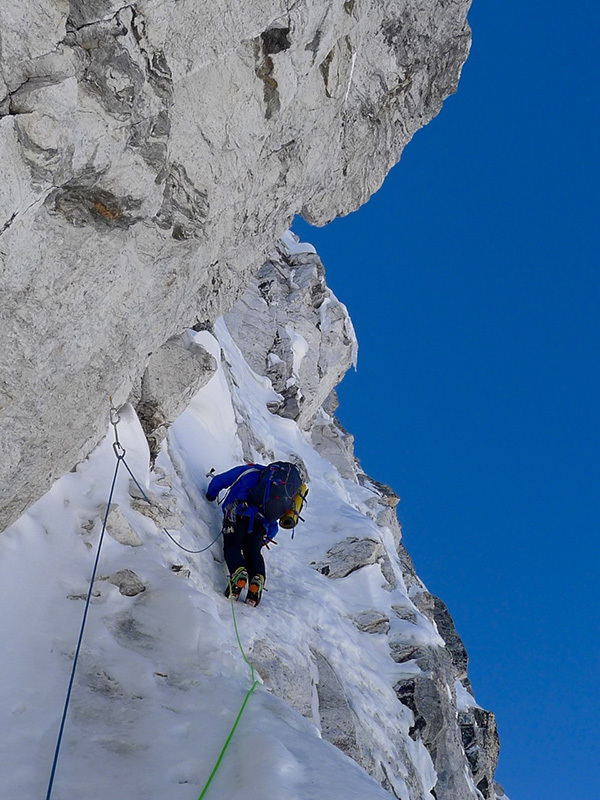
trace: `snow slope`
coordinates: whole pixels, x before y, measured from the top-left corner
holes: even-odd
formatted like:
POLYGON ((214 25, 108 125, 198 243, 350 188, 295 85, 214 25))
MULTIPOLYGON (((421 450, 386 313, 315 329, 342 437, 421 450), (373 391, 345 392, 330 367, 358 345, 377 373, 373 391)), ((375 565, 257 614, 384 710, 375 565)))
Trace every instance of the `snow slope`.
MULTIPOLYGON (((255 461, 301 457, 311 478, 308 505, 294 539, 280 530, 277 546, 267 553, 267 591, 258 609, 236 604, 237 623, 248 658, 256 665, 261 683, 252 697, 206 798, 231 798, 239 794, 280 800, 389 800, 390 796, 434 800, 430 791, 438 779, 429 752, 420 740, 410 736, 414 713, 397 699, 394 685, 421 673, 415 659, 398 663, 390 656, 390 642, 438 647, 445 646, 434 624, 414 605, 402 574, 391 529, 377 525, 373 489, 346 479, 316 451, 294 421, 270 414, 266 402, 278 399, 270 383, 250 370, 221 319, 214 333, 202 332, 195 336, 221 363, 218 371, 174 425, 153 473, 149 472, 147 443, 131 407, 122 408, 118 428, 129 466, 159 510, 156 525, 124 469, 120 468, 114 499, 131 530, 125 540, 116 521, 104 540, 52 794, 53 800, 197 800, 250 685, 250 673, 236 642, 230 603, 223 596, 226 573, 219 541, 201 554, 186 554, 161 530, 160 513, 174 538, 190 550, 207 547, 220 529, 220 510, 203 498, 209 469, 225 470, 248 457, 248 440, 240 436, 251 420, 255 461), (314 568, 328 559, 328 550, 350 537, 375 542, 386 557, 394 579, 383 577, 381 557, 336 580, 314 568), (133 570, 147 590, 127 597, 108 578, 123 570, 133 570), (356 623, 366 614, 381 621, 381 632, 367 633, 356 623), (321 731, 353 755, 355 761, 320 735, 321 731)), ((63 478, 0 538, 0 635, 4 650, 0 680, 0 800, 37 800, 45 796, 65 694, 115 461, 112 429, 87 460, 63 478)), ((461 685, 460 702, 465 709, 475 702, 461 685)))

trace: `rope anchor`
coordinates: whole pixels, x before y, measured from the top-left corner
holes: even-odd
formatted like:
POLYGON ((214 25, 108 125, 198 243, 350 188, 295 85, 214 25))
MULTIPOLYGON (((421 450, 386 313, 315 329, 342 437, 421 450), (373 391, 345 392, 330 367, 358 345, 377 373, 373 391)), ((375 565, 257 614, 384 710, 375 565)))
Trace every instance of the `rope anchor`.
POLYGON ((120 414, 118 409, 114 405, 112 396, 109 397, 111 403, 109 415, 110 423, 114 429, 115 440, 115 444, 119 444, 118 428, 118 424, 121 420, 120 414))

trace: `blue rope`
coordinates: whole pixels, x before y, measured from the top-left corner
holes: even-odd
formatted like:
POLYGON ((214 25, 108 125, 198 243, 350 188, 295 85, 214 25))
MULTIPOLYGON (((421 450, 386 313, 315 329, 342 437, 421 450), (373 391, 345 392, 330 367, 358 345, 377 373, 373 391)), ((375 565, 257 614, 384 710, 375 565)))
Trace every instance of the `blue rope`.
POLYGON ((69 682, 59 730, 47 792, 46 800, 50 800, 59 756, 74 679, 81 648, 86 621, 91 600, 93 587, 103 541, 120 463, 124 460, 124 451, 119 454, 115 448, 117 460, 106 510, 89 587, 83 616, 69 682))
POLYGON ((124 458, 123 459, 123 463, 134 482, 141 493, 143 497, 150 506, 152 503, 148 496, 140 484, 132 471, 124 458))
MULTIPOLYGON (((169 532, 166 527, 162 527, 163 532, 171 539, 171 541, 184 551, 191 554, 199 554, 204 552, 210 548, 221 536, 221 530, 216 536, 210 543, 210 544, 200 549, 196 550, 189 549, 180 544, 169 532)), ((150 506, 154 505, 140 484, 124 458, 123 459, 123 463, 134 482, 145 500, 150 506)))
POLYGON ((210 544, 201 549, 197 550, 192 550, 185 547, 178 542, 169 532, 164 526, 162 529, 167 536, 181 549, 188 553, 193 554, 197 554, 202 553, 209 549, 220 537, 222 532, 220 530, 213 540, 212 540, 210 544))

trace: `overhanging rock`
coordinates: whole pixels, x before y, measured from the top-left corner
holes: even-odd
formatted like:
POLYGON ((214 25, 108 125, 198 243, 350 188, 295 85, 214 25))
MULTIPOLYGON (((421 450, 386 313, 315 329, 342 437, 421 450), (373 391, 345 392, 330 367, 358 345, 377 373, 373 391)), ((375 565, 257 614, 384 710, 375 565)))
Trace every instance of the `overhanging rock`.
POLYGON ((109 396, 120 406, 143 375, 149 354, 198 319, 211 320, 232 305, 274 242, 298 212, 318 225, 358 207, 377 189, 413 134, 439 111, 444 98, 454 90, 469 47, 468 2, 349 0, 325 6, 317 0, 233 2, 225 16, 215 4, 144 0, 126 4, 25 0, 0 5, 0 260, 3 279, 0 318, 4 338, 0 355, 0 410, 1 418, 0 529, 22 512, 59 477, 85 456, 107 429, 109 396))

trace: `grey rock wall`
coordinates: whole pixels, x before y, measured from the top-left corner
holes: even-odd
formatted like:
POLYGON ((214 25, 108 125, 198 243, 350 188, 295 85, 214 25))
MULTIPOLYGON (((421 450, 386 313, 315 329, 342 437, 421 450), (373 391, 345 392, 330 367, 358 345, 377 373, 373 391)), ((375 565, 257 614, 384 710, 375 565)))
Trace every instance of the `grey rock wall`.
POLYGON ((110 395, 117 405, 125 401, 144 373, 149 355, 197 320, 212 320, 233 304, 275 240, 298 212, 319 225, 359 206, 375 191, 416 130, 437 114, 444 98, 454 90, 469 47, 468 0, 349 0, 326 4, 313 0, 259 0, 218 5, 190 0, 140 0, 127 4, 106 0, 26 0, 16 3, 0 0, 0 325, 0 530, 19 514, 57 478, 85 456, 107 427, 110 395))
POLYGON ((320 652, 312 651, 317 672, 317 681, 316 685, 318 702, 320 729, 323 737, 340 749, 367 769, 370 764, 362 759, 358 742, 357 731, 358 721, 353 713, 341 682, 326 658, 320 652))
POLYGON ((236 340, 248 364, 259 374, 268 377, 281 399, 270 406, 272 412, 297 421, 301 428, 308 429, 325 401, 356 358, 356 341, 351 321, 345 308, 326 285, 323 265, 311 245, 299 244, 289 231, 278 243, 229 314, 224 315, 227 326, 236 340))
POLYGON ((153 466, 169 427, 188 405, 198 390, 208 382, 217 369, 216 361, 206 350, 196 343, 187 331, 180 335, 172 337, 149 358, 139 386, 134 388, 130 400, 134 406, 149 444, 151 464, 153 466))
MULTIPOLYGON (((437 777, 434 789, 437 800, 497 800, 494 778, 499 752, 499 741, 494 714, 478 706, 473 698, 467 670, 468 662, 467 652, 445 604, 438 598, 428 592, 415 573, 410 558, 401 544, 399 524, 388 504, 388 487, 382 487, 378 503, 388 508, 381 520, 382 527, 396 526, 397 553, 402 569, 404 582, 412 600, 411 605, 391 607, 396 617, 416 627, 419 615, 429 620, 441 638, 440 644, 424 643, 404 632, 400 635, 391 634, 390 618, 367 608, 354 619, 357 627, 366 633, 387 635, 391 658, 400 666, 406 665, 408 677, 398 680, 394 687, 397 699, 413 714, 408 736, 425 746, 431 758, 437 777)), ((326 671, 327 688, 324 694, 325 718, 332 721, 322 727, 322 735, 360 763, 387 788, 394 769, 393 763, 386 768, 372 760, 373 745, 372 734, 364 729, 364 720, 355 720, 347 711, 348 701, 337 684, 326 671), (341 720, 345 720, 346 737, 340 737, 341 720)), ((383 546, 371 538, 342 540, 328 551, 326 563, 313 563, 314 568, 335 580, 379 561, 384 577, 389 577, 381 558, 383 546)), ((418 796, 418 784, 408 781, 418 796)), ((399 736, 398 747, 404 747, 399 736)))
MULTIPOLYGON (((429 647, 416 648, 408 644, 397 642, 391 646, 392 656, 398 664, 415 658, 423 673, 416 678, 398 682, 395 688, 399 700, 413 712, 414 720, 410 735, 424 743, 430 753, 438 775, 436 794, 438 800, 457 800, 479 796, 487 800, 496 800, 496 785, 493 780, 499 754, 499 741, 494 714, 478 706, 472 698, 466 708, 456 695, 462 688, 472 695, 472 689, 468 674, 468 654, 445 603, 428 591, 416 574, 412 561, 401 541, 401 531, 397 519, 388 517, 385 522, 396 526, 397 549, 404 580, 416 608, 433 623, 444 642, 443 648, 429 647), (465 766, 462 771, 456 768, 461 763, 465 766)), ((403 609, 395 612, 403 617, 403 609)))

